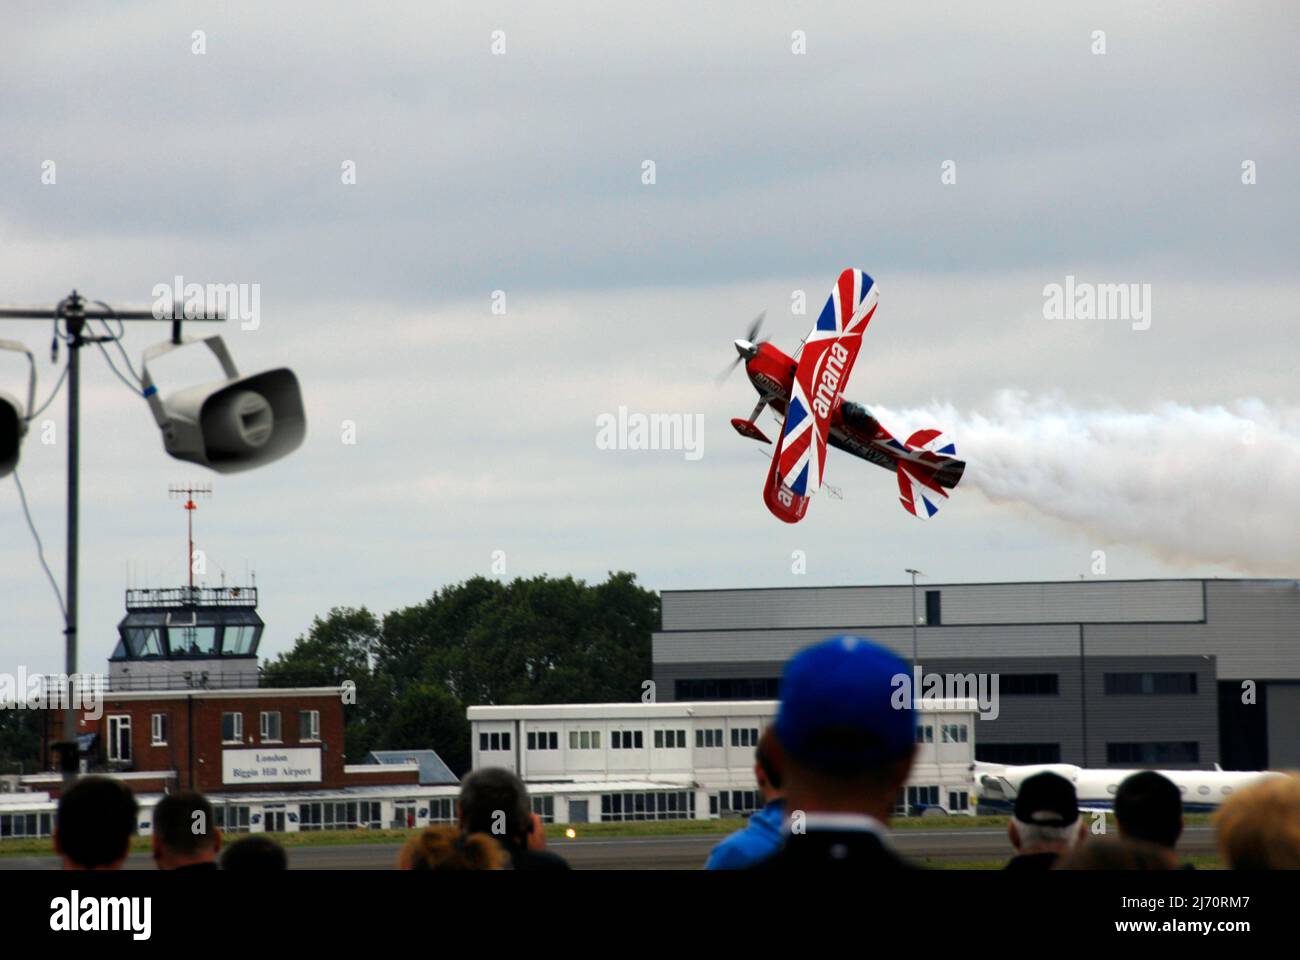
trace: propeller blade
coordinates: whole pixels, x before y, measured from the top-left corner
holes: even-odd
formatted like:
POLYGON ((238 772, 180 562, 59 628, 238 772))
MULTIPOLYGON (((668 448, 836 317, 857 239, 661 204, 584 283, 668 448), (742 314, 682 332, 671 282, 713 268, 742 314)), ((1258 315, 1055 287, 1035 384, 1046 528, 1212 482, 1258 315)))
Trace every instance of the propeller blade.
POLYGON ((742 361, 743 357, 737 356, 734 360, 723 369, 716 379, 716 383, 719 387, 728 379, 735 369, 742 361))

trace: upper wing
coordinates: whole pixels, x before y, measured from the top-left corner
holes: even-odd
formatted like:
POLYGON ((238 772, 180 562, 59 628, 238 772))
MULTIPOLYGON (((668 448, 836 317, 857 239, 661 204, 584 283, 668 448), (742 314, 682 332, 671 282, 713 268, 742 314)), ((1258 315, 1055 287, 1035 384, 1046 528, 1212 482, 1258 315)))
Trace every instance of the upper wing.
POLYGON ((847 269, 841 273, 804 345, 793 383, 779 450, 774 460, 777 477, 797 498, 809 498, 821 487, 831 414, 853 367, 861 342, 862 335, 874 312, 878 299, 874 281, 861 270, 847 269))

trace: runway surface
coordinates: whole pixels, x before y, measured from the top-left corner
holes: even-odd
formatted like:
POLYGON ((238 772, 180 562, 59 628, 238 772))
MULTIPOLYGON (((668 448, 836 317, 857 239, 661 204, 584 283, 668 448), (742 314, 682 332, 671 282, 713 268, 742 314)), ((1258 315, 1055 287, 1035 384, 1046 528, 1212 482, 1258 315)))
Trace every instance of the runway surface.
MULTIPOLYGON (((547 848, 565 857, 575 869, 650 869, 675 870, 700 868, 721 835, 668 837, 616 837, 551 841, 547 848)), ((1005 829, 995 828, 902 829, 891 834, 897 850, 923 865, 927 858, 944 861, 981 861, 1006 859, 1011 853, 1005 829)), ((288 850, 291 869, 345 870, 383 870, 395 868, 398 844, 348 844, 333 846, 294 847, 288 850)), ((1214 853, 1214 834, 1210 826, 1189 826, 1178 848, 1183 856, 1214 853)), ((35 857, 0 857, 0 870, 56 870, 60 863, 52 856, 35 857)), ((155 869, 148 854, 134 854, 128 860, 127 869, 155 869)))

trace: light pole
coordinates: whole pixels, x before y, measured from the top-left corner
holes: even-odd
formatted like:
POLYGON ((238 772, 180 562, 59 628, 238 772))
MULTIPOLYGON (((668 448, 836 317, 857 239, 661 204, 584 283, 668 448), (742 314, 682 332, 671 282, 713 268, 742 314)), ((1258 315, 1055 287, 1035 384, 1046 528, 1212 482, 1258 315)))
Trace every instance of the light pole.
POLYGON ((222 321, 221 315, 184 315, 181 304, 174 304, 170 315, 159 316, 154 309, 115 310, 103 304, 88 306, 75 289, 69 296, 53 307, 0 307, 0 319, 63 321, 66 327, 68 396, 68 452, 65 596, 65 670, 67 678, 67 697, 64 710, 63 741, 55 746, 59 752, 65 790, 75 781, 79 768, 76 709, 73 688, 77 667, 78 542, 79 524, 79 456, 80 350, 85 344, 111 342, 118 337, 87 334, 87 322, 95 319, 167 321, 172 323, 172 341, 181 344, 181 321, 222 321))
POLYGON ((906 567, 905 572, 911 575, 912 609, 912 658, 914 667, 919 664, 918 647, 918 621, 917 610, 916 579, 918 575, 924 575, 921 571, 906 567))

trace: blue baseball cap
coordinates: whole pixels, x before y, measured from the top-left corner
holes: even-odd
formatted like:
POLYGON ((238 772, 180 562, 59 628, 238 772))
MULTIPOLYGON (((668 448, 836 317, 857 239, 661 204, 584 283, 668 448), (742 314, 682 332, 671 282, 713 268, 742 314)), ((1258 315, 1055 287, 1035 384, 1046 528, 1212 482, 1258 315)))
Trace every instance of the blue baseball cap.
POLYGON ((801 650, 786 665, 781 682, 781 700, 775 724, 777 736, 791 759, 810 768, 834 774, 849 775, 904 758, 914 750, 915 720, 910 694, 896 696, 895 676, 910 676, 910 665, 892 652, 862 637, 838 636, 801 650))

